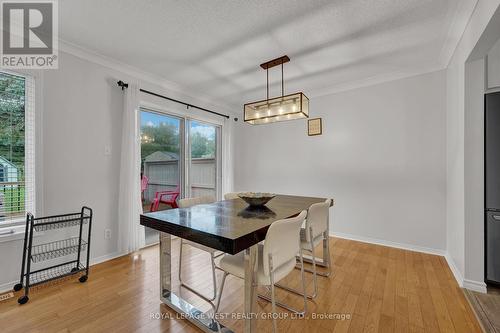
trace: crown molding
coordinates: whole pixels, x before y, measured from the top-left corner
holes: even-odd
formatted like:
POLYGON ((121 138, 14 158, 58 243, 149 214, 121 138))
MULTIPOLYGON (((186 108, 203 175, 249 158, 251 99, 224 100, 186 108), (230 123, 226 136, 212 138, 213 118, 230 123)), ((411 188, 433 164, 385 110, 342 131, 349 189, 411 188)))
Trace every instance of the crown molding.
POLYGON ((440 52, 439 58, 440 62, 444 67, 448 67, 457 47, 476 8, 479 1, 480 0, 476 0, 472 2, 468 1, 457 1, 457 6, 454 12, 450 14, 452 17, 452 21, 449 27, 446 40, 445 41, 440 52))
POLYGON ((405 72, 398 71, 386 74, 377 75, 362 79, 338 84, 324 88, 313 93, 306 94, 311 98, 321 97, 352 90, 376 85, 389 82, 431 73, 446 69, 446 66, 442 65, 435 65, 437 66, 432 66, 413 71, 403 71, 405 72))
POLYGON ((202 102, 227 113, 234 115, 233 107, 228 104, 223 104, 216 102, 208 96, 198 93, 194 94, 186 92, 186 89, 181 85, 168 80, 163 77, 143 70, 110 57, 98 53, 94 51, 63 40, 59 38, 59 51, 75 56, 82 59, 108 68, 122 73, 149 84, 156 85, 162 88, 182 95, 189 99, 192 99, 194 104, 198 102, 202 102))
MULTIPOLYGON (((63 52, 100 65, 125 74, 150 84, 156 85, 167 90, 180 94, 188 98, 205 103, 212 106, 233 116, 239 116, 239 108, 232 104, 223 104, 215 102, 210 97, 198 94, 195 96, 189 93, 180 85, 155 74, 144 71, 138 68, 79 46, 60 39, 59 40, 59 50, 63 52)), ((425 74, 445 69, 447 65, 439 65, 413 71, 397 71, 392 73, 373 76, 355 81, 350 81, 323 88, 307 95, 312 98, 321 97, 342 92, 407 78, 425 74)))

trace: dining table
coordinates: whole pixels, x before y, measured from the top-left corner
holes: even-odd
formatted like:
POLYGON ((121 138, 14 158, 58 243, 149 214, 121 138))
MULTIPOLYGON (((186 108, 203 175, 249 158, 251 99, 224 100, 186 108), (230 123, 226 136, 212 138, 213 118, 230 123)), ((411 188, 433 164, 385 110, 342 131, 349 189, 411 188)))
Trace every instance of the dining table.
MULTIPOLYGON (((159 231, 160 293, 160 298, 162 302, 195 325, 204 332, 218 332, 229 333, 234 331, 217 321, 216 316, 201 311, 184 299, 177 293, 172 290, 172 235, 233 255, 244 251, 245 274, 244 283, 244 333, 256 332, 256 317, 255 313, 257 293, 256 288, 256 265, 258 244, 265 239, 267 230, 272 223, 279 220, 297 216, 301 211, 306 210, 314 203, 324 202, 326 198, 289 195, 281 194, 276 196, 264 206, 255 207, 249 206, 241 199, 224 200, 208 204, 197 205, 187 208, 178 208, 141 214, 139 224, 159 231)), ((329 263, 327 255, 318 264, 326 267, 329 263)), ((329 245, 327 240, 322 243, 324 249, 329 245)))

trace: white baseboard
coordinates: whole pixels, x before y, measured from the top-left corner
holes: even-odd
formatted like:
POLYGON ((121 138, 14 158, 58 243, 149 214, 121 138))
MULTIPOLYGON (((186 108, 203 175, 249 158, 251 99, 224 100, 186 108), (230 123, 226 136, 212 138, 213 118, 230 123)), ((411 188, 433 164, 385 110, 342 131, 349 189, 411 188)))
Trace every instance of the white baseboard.
POLYGON ((429 254, 444 256, 445 252, 444 250, 425 247, 409 244, 400 243, 391 241, 384 240, 368 237, 336 232, 330 235, 335 237, 357 241, 379 245, 397 248, 407 250, 426 253, 429 254))
POLYGON ((447 262, 459 286, 466 289, 482 293, 486 293, 487 291, 486 283, 484 282, 465 279, 460 271, 457 267, 452 257, 447 253, 445 256, 447 262))
POLYGON ((463 288, 474 291, 482 293, 487 293, 487 289, 486 284, 485 282, 474 281, 472 280, 464 279, 463 286, 463 288))
POLYGON ((90 260, 91 262, 91 266, 104 262, 120 257, 128 254, 129 253, 119 252, 116 252, 94 258, 90 260))
MULTIPOLYGON (((111 260, 125 255, 128 253, 114 252, 116 253, 113 253, 94 258, 90 260, 91 264, 91 266, 111 260)), ((2 284, 0 284, 0 293, 6 292, 8 291, 12 291, 13 286, 19 282, 19 280, 15 280, 17 281, 13 281, 2 284)))
POLYGON ((487 293, 486 284, 483 282, 464 279, 460 271, 451 257, 446 251, 440 249, 436 249, 401 243, 367 237, 335 232, 336 233, 329 235, 335 237, 357 241, 391 247, 407 250, 442 256, 444 256, 459 286, 476 292, 487 293))
POLYGON ((464 279, 462 274, 456 265, 452 257, 447 253, 445 254, 445 258, 459 286, 463 288, 464 286, 464 279))
POLYGON ((19 280, 15 280, 17 281, 13 281, 6 283, 0 285, 0 293, 8 292, 13 290, 13 286, 19 282, 19 280))

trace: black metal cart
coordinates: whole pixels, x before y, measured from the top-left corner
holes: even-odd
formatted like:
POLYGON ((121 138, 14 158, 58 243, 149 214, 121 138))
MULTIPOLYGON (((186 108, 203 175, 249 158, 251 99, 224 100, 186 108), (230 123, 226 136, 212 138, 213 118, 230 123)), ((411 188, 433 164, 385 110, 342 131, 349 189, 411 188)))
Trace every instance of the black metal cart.
POLYGON ((24 286, 25 294, 18 299, 18 304, 25 304, 29 299, 28 294, 31 287, 63 277, 76 274, 82 272, 86 273, 80 276, 79 281, 83 283, 87 280, 89 272, 90 244, 91 239, 92 209, 84 206, 80 212, 74 213, 35 218, 31 213, 27 213, 20 282, 14 286, 14 291, 20 291, 24 286), (79 227, 79 232, 78 236, 63 239, 46 243, 37 244, 33 244, 33 237, 35 232, 49 232, 58 229, 71 227, 79 227), (76 259, 67 261, 32 271, 32 263, 35 263, 67 256, 72 254, 77 254, 76 259), (84 239, 84 226, 88 224, 86 241, 84 239), (83 260, 82 255, 86 250, 86 261, 83 260))

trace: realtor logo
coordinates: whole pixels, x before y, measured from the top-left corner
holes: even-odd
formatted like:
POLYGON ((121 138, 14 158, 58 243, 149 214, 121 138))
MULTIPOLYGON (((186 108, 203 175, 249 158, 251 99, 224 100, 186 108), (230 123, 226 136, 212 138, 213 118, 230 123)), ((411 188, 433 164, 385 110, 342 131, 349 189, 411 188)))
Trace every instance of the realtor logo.
POLYGON ((57 68, 58 64, 57 48, 58 40, 57 9, 57 0, 27 1, 1 1, 2 33, 2 37, 1 68, 29 69, 44 69, 57 68))

